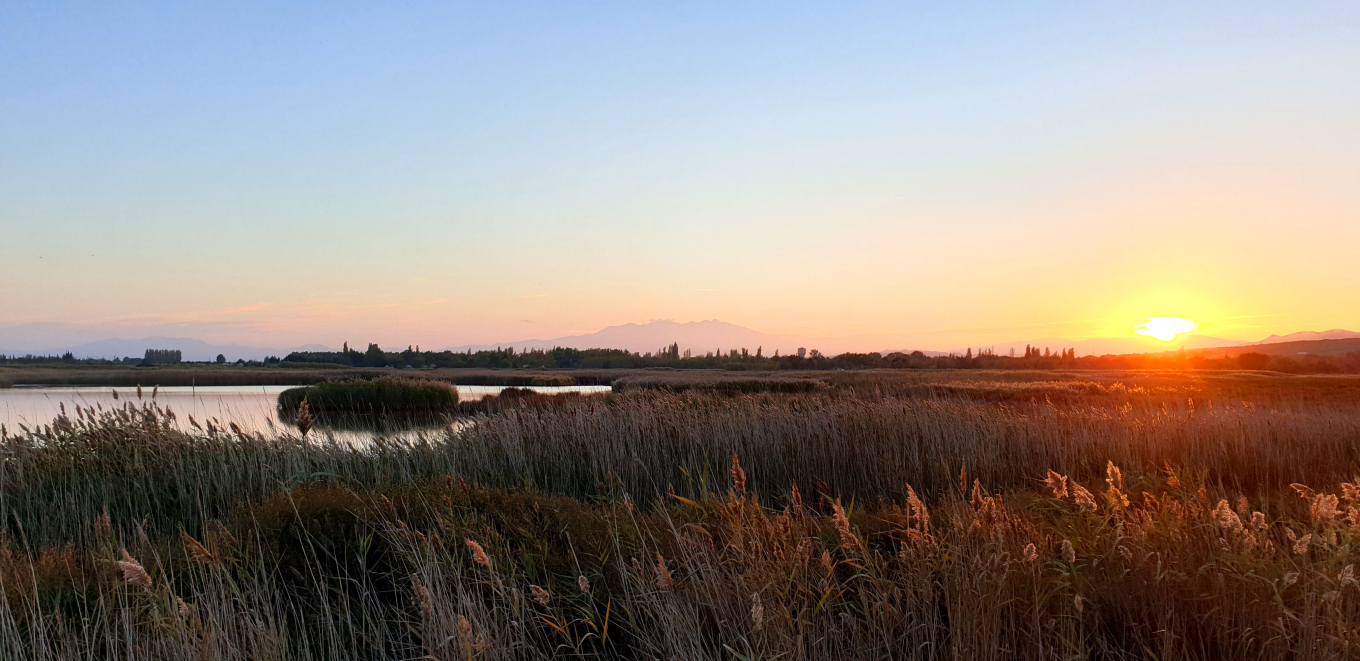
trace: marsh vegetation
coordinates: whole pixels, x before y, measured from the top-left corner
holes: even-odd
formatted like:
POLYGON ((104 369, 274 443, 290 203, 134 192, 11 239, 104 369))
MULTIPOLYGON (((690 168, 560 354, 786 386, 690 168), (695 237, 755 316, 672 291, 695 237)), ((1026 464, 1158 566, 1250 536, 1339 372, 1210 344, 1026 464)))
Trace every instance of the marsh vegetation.
POLYGON ((652 389, 544 400, 515 393, 475 414, 475 423, 398 443, 380 440, 366 447, 329 442, 324 434, 254 433, 216 427, 183 431, 155 402, 133 401, 113 410, 75 409, 48 426, 1 439, 0 647, 24 658, 238 659, 508 658, 1063 659, 1352 658, 1360 641, 1360 588, 1353 564, 1360 538, 1360 386, 1354 379, 1188 378, 1169 374, 1095 378, 908 380, 847 371, 809 393, 652 389))

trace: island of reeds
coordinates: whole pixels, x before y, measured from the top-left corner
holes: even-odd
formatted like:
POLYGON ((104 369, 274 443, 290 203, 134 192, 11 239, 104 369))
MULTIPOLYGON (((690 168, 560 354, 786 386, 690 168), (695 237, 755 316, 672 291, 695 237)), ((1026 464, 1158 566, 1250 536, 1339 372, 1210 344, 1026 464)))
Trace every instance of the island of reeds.
POLYGON ((985 371, 903 378, 876 372, 843 372, 798 389, 627 387, 609 395, 545 399, 518 392, 477 411, 469 424, 367 446, 332 443, 323 432, 262 435, 196 426, 146 400, 107 410, 75 407, 51 424, 0 439, 0 657, 30 659, 1160 659, 1347 659, 1360 654, 1360 382, 1352 377, 1048 372, 1013 381, 985 371))
POLYGON ((449 413, 458 407, 458 394, 455 386, 441 381, 388 377, 371 379, 353 379, 330 381, 285 390, 278 395, 278 409, 284 413, 300 411, 304 401, 313 415, 401 415, 449 413))

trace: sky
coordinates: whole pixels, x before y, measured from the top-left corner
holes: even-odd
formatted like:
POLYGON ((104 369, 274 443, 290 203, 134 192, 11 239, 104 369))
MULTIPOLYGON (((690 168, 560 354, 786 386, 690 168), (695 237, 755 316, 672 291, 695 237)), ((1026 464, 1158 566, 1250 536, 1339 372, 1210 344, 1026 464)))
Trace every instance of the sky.
POLYGON ((436 347, 554 337, 654 319, 717 319, 771 333, 863 339, 864 348, 947 348, 1038 338, 1121 337, 1155 315, 1193 318, 1206 335, 1246 341, 1301 330, 1360 327, 1360 4, 1352 2, 866 3, 119 3, 7 2, 0 5, 0 329, 81 328, 101 336, 167 335, 268 346, 376 342, 436 347))

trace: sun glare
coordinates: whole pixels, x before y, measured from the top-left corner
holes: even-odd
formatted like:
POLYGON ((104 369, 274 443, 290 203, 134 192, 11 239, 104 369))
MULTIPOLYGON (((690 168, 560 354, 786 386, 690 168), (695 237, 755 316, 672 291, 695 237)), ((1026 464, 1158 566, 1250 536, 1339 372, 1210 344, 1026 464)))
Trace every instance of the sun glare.
POLYGON ((1152 317, 1146 322, 1135 326, 1135 333, 1152 337, 1165 342, 1169 342, 1173 340, 1180 334, 1194 331, 1198 329, 1198 325, 1193 321, 1177 317, 1152 317))

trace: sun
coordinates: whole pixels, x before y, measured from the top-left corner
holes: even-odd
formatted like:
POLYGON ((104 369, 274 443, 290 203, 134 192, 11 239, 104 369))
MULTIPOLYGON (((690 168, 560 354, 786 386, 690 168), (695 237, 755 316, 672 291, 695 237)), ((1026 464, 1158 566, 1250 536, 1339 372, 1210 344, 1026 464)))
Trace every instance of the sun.
POLYGON ((1135 327, 1135 334, 1150 336, 1165 342, 1169 342, 1173 340, 1180 334, 1198 330, 1199 326, 1192 320, 1176 317, 1150 317, 1148 321, 1135 327))

